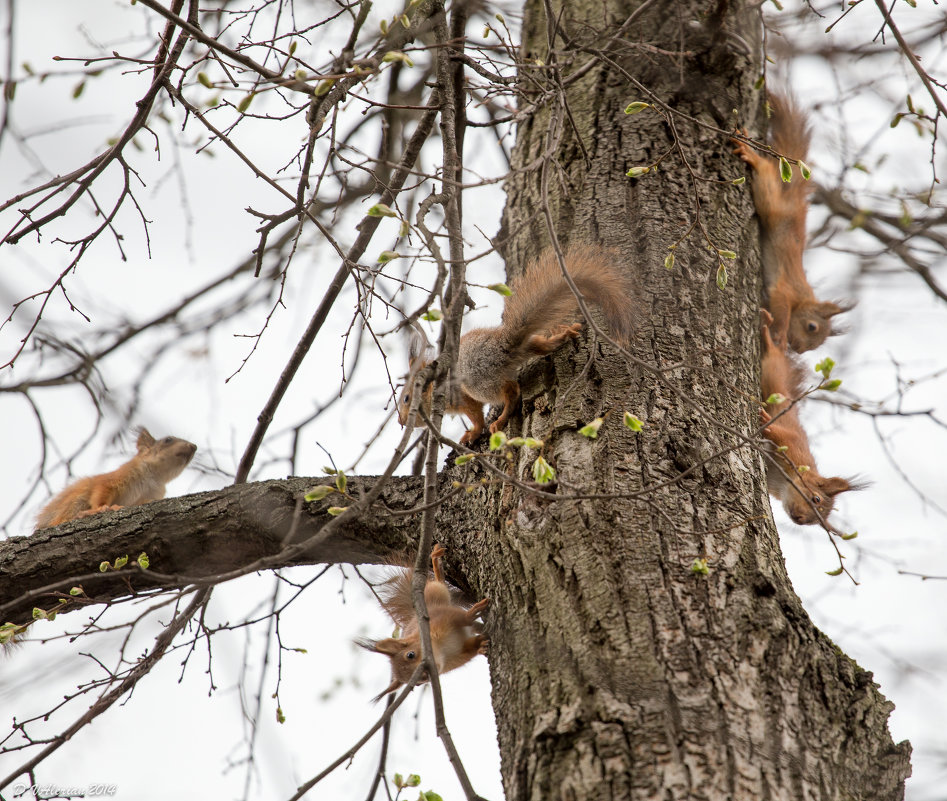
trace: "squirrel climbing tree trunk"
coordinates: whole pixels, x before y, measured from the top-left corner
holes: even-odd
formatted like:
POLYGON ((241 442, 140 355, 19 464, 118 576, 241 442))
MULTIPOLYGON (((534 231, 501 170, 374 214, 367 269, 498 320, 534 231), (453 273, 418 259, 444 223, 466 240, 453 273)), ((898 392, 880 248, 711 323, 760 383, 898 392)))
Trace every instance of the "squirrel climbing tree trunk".
MULTIPOLYGON (((588 336, 523 374, 523 435, 541 438, 558 475, 557 494, 598 496, 548 504, 501 483, 473 494, 483 506, 484 530, 463 544, 473 586, 493 601, 492 677, 506 799, 901 799, 911 746, 892 742, 886 723, 892 707, 866 673, 813 626, 789 582, 768 505, 762 459, 740 436, 753 434, 758 419, 760 270, 757 227, 748 188, 728 185, 745 170, 731 154, 724 132, 740 126, 762 134, 762 91, 752 88, 762 69, 759 16, 749 3, 633 3, 608 0, 556 3, 528 0, 522 46, 532 64, 523 70, 521 86, 538 107, 518 128, 500 245, 513 275, 550 242, 550 226, 564 243, 588 238, 618 249, 640 292, 641 324, 629 352, 653 369, 637 365, 588 336), (578 427, 607 414, 595 440, 580 436, 578 427), (621 424, 624 410, 646 421, 639 435, 621 424), (627 116, 623 110, 634 101, 668 105, 627 116), (660 168, 630 179, 628 169, 658 164, 660 168), (736 250, 736 261, 718 257, 715 250, 736 250)), ((525 457, 510 468, 518 478, 529 477, 525 457)))

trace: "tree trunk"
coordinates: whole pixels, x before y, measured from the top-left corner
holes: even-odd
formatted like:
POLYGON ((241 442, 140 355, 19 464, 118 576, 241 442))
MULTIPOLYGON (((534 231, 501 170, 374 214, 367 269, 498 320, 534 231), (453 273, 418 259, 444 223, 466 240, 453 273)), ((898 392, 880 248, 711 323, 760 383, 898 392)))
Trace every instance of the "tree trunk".
MULTIPOLYGON (((870 677, 814 627, 790 586, 769 509, 760 455, 739 436, 757 428, 759 383, 758 316, 761 282, 756 224, 748 189, 725 183, 745 173, 720 130, 744 125, 760 134, 762 93, 751 88, 760 71, 758 17, 742 3, 721 3, 708 15, 706 2, 649 3, 622 39, 607 39, 639 4, 600 0, 554 4, 560 27, 551 55, 543 3, 529 0, 524 25, 524 53, 544 63, 520 83, 525 92, 541 83, 550 93, 519 127, 502 240, 513 273, 550 240, 543 213, 543 153, 556 153, 546 178, 551 219, 561 241, 595 240, 618 249, 640 288, 641 322, 632 354, 664 372, 662 377, 626 361, 609 345, 566 347, 523 376, 523 434, 543 439, 562 495, 621 495, 543 504, 504 484, 480 491, 485 527, 466 563, 479 566, 476 588, 493 599, 491 665, 506 801, 565 799, 901 799, 909 765, 910 744, 893 745, 885 723, 891 708, 870 677), (631 75, 672 109, 673 129, 660 112, 622 113, 629 102, 653 100, 629 82, 631 75), (737 250, 725 290, 716 286, 718 258, 706 248, 708 238, 716 249, 737 250), (596 66, 570 85, 566 77, 591 58, 590 50, 608 51, 615 64, 596 66), (653 164, 670 149, 657 174, 627 179, 628 168, 653 164), (583 438, 576 428, 607 413, 597 439, 583 438), (638 436, 621 424, 626 409, 647 422, 638 436), (553 66, 562 68, 567 108, 557 101, 553 66), (669 271, 664 266, 668 248, 688 232, 669 271), (695 559, 706 559, 709 574, 691 571, 695 559)), ((529 457, 510 469, 528 480, 529 457)))

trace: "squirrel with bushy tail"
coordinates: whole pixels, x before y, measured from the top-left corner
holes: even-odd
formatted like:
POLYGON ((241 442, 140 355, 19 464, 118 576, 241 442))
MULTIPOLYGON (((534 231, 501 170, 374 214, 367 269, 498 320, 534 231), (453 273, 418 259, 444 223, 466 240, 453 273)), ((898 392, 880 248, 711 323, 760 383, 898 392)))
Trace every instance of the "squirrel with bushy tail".
MULTIPOLYGON (((456 367, 448 397, 447 412, 467 415, 472 426, 461 438, 461 444, 472 444, 485 430, 483 404, 504 405, 501 414, 489 427, 491 434, 501 429, 514 411, 520 392, 518 373, 525 364, 536 358, 550 354, 566 342, 579 336, 584 323, 576 319, 579 305, 575 294, 563 274, 556 253, 549 248, 519 276, 511 282, 512 295, 506 301, 501 324, 492 328, 476 328, 462 335, 456 367)), ((623 347, 629 343, 635 321, 634 286, 618 267, 619 257, 614 251, 586 243, 575 243, 566 251, 564 261, 567 272, 584 299, 600 306, 608 324, 610 336, 623 347)), ((414 386, 410 379, 399 400, 399 418, 402 424, 422 425, 421 416, 411 414, 414 386)), ((420 352, 419 343, 414 342, 410 357, 410 374, 412 378, 431 361, 420 352)), ((418 405, 429 411, 432 388, 428 385, 418 405)))

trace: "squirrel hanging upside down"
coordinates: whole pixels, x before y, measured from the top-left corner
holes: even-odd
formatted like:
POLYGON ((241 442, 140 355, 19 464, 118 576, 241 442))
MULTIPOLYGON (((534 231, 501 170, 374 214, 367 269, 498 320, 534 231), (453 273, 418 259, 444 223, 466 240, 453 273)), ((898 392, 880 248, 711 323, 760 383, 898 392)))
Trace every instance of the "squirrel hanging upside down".
POLYGON ((100 512, 147 503, 165 497, 167 483, 178 476, 192 459, 198 446, 185 440, 169 436, 156 441, 146 429, 141 428, 137 440, 137 453, 133 458, 114 471, 80 479, 68 486, 50 500, 38 515, 35 530, 46 528, 100 512))
POLYGON ((793 521, 800 525, 811 525, 827 519, 834 506, 835 497, 840 493, 861 488, 849 480, 841 477, 824 477, 819 472, 809 446, 808 439, 799 419, 797 401, 803 394, 803 370, 786 350, 775 343, 770 331, 773 318, 762 309, 763 321, 761 328, 763 347, 761 370, 761 393, 764 400, 777 393, 785 399, 761 414, 762 423, 770 423, 763 430, 763 436, 779 448, 766 463, 768 489, 771 495, 781 501, 786 512, 793 521), (777 420, 769 422, 781 412, 777 420))
MULTIPOLYGON (((475 442, 485 430, 483 404, 504 404, 498 419, 489 426, 492 434, 503 427, 512 413, 520 393, 518 374, 522 366, 533 359, 553 352, 568 340, 578 337, 583 324, 575 320, 578 305, 575 295, 563 275, 554 251, 548 249, 511 284, 512 294, 506 301, 500 327, 472 329, 461 337, 455 375, 448 396, 447 412, 467 415, 473 426, 460 438, 463 445, 475 442)), ((634 321, 634 289, 630 280, 617 268, 618 255, 596 245, 578 243, 569 248, 565 255, 566 269, 584 298, 600 306, 609 325, 611 336, 624 347, 630 341, 634 321)), ((399 399, 398 409, 401 425, 408 425, 411 417, 413 383, 410 379, 399 399)), ((413 344, 409 361, 411 377, 429 363, 413 344)), ((432 389, 430 384, 424 391, 420 406, 430 410, 432 389)), ((410 423, 415 427, 423 424, 418 415, 410 423)))
MULTIPOLYGON (((431 555, 434 577, 428 580, 424 590, 424 597, 429 617, 429 627, 434 660, 439 675, 463 666, 477 655, 486 653, 488 638, 483 633, 483 625, 475 619, 489 606, 489 599, 483 599, 468 608, 452 603, 450 591, 445 581, 441 562, 445 551, 440 545, 434 545, 431 555)), ((401 630, 401 637, 376 640, 362 639, 355 642, 368 650, 387 655, 391 662, 392 680, 390 685, 372 700, 376 701, 407 683, 420 662, 422 653, 420 634, 412 597, 413 570, 401 570, 383 585, 380 594, 382 606, 401 630)))
MULTIPOLYGON (((833 331, 831 318, 849 309, 834 302, 817 300, 804 272, 803 257, 806 240, 806 219, 808 207, 809 183, 803 179, 798 166, 792 167, 793 177, 789 183, 782 181, 778 160, 770 155, 760 153, 744 142, 732 138, 735 152, 754 172, 752 190, 755 208, 761 223, 761 248, 768 309, 773 318, 771 334, 776 344, 801 353, 819 347, 833 331)), ((787 98, 771 94, 768 99, 773 112, 769 137, 772 149, 791 159, 803 161, 807 158, 810 136, 807 117, 787 98)))

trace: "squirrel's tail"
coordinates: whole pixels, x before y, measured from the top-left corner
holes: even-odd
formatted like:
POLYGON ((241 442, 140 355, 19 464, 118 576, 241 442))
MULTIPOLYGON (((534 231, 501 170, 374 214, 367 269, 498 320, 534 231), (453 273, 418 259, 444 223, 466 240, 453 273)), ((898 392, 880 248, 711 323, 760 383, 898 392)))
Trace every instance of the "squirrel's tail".
MULTIPOLYGON (((808 157, 811 135, 811 131, 807 115, 791 96, 772 93, 767 97, 772 113, 769 136, 772 147, 781 154, 793 159, 805 161, 808 157)), ((800 185, 808 183, 803 180, 800 185)))
MULTIPOLYGON (((574 293, 566 282, 554 251, 549 248, 526 270, 525 274, 512 282, 513 295, 505 302, 503 329, 516 339, 508 345, 517 349, 531 336, 574 321, 578 304, 574 293)), ((585 300, 600 305, 608 324, 610 335, 622 346, 630 342, 635 322, 635 294, 632 282, 618 267, 620 258, 615 251, 585 242, 571 244, 565 254, 566 269, 585 300)))
POLYGON ((413 570, 409 568, 398 568, 391 573, 377 589, 377 594, 382 607, 397 625, 404 629, 415 616, 412 595, 413 570))

